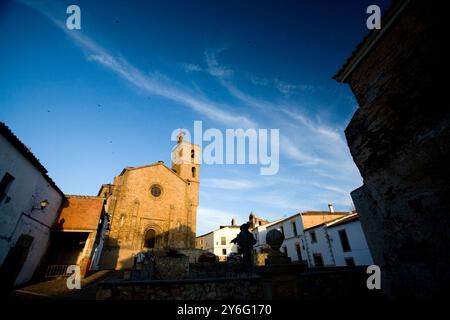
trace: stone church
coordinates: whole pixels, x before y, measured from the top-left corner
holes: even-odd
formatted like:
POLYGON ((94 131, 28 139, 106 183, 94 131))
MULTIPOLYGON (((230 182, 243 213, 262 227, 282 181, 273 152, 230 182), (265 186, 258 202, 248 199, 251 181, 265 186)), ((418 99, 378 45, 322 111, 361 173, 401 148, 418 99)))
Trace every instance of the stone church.
POLYGON ((196 220, 199 192, 199 176, 200 150, 199 146, 183 140, 184 135, 180 134, 176 145, 172 151, 172 163, 170 168, 161 161, 152 164, 136 167, 126 167, 114 180, 113 184, 103 184, 98 194, 106 199, 106 210, 110 217, 110 228, 103 250, 101 268, 106 269, 117 269, 128 268, 133 265, 133 259, 135 254, 145 249, 155 252, 171 249, 190 249, 195 247, 196 220))

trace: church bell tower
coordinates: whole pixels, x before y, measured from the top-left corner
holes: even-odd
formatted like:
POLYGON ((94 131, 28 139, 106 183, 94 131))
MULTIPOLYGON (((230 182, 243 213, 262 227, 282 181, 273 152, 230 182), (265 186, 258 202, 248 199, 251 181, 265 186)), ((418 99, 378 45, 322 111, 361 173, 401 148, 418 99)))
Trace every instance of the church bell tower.
POLYGON ((177 144, 172 151, 172 170, 178 175, 182 178, 188 181, 195 182, 199 183, 200 156, 200 147, 197 145, 184 140, 184 135, 181 131, 179 135, 178 134, 177 144))

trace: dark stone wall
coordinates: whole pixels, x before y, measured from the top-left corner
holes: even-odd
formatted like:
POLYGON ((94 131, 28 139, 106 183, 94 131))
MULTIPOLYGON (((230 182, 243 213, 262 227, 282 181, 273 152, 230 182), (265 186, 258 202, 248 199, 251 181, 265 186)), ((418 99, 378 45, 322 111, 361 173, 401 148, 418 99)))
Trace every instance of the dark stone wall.
POLYGON ((97 293, 97 300, 218 300, 229 299, 250 300, 261 299, 263 296, 263 291, 259 279, 251 279, 223 278, 221 279, 174 280, 130 282, 125 281, 100 283, 97 293))
POLYGON ((99 283, 96 295, 97 300, 256 300, 260 299, 269 300, 283 300, 287 299, 319 301, 367 301, 372 302, 383 301, 379 290, 369 290, 366 285, 367 276, 365 267, 351 267, 317 268, 306 271, 301 271, 294 265, 280 265, 276 272, 260 272, 260 275, 255 275, 248 277, 244 275, 231 277, 208 278, 198 279, 162 280, 138 281, 128 281, 124 280, 106 281, 99 283))
POLYGON ((357 99, 359 106, 345 132, 352 156, 364 180, 364 185, 351 193, 376 264, 380 265, 382 272, 382 287, 390 298, 431 297, 440 295, 449 284, 450 252, 450 107, 446 98, 447 89, 444 81, 438 77, 443 76, 447 66, 448 54, 445 44, 444 9, 423 1, 411 1, 399 18, 350 76, 347 81, 357 99))

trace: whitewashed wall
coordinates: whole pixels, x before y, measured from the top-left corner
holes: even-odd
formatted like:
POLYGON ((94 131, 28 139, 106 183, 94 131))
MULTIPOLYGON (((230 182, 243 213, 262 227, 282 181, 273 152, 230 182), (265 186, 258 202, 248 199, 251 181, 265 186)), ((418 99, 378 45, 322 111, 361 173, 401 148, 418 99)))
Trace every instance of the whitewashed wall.
POLYGON ((230 243, 230 241, 234 239, 238 234, 240 232, 240 228, 230 228, 226 227, 220 229, 213 232, 214 238, 214 248, 213 252, 215 255, 224 257, 226 256, 231 252, 238 252, 238 246, 235 244, 230 243), (226 242, 225 246, 221 244, 221 238, 225 236, 226 242), (227 250, 227 254, 225 256, 222 252, 223 248, 227 250))
POLYGON ((314 266, 313 253, 321 253, 325 266, 347 266, 345 258, 353 258, 355 265, 370 265, 374 263, 361 226, 359 220, 354 221, 334 226, 322 225, 305 231, 305 236, 308 246, 309 264, 312 268, 314 266), (350 252, 344 252, 339 235, 339 230, 345 230, 350 246, 350 252), (318 242, 314 243, 311 240, 311 234, 314 230, 318 242))
POLYGON ((10 199, 7 204, 5 198, 0 205, 0 264, 2 264, 9 251, 15 244, 21 234, 28 234, 34 238, 27 258, 16 280, 15 285, 20 285, 30 280, 37 267, 38 267, 46 251, 49 238, 49 228, 46 226, 52 226, 56 219, 63 199, 62 195, 50 185, 41 173, 18 151, 0 134, 0 180, 7 171, 15 178, 7 192, 7 195, 10 199), (49 204, 43 211, 39 210, 32 210, 33 206, 38 208, 41 200, 48 200, 49 204), (28 214, 39 222, 34 221, 21 213, 28 214))
POLYGON ((303 226, 300 215, 296 215, 284 220, 278 222, 272 223, 265 225, 256 227, 253 231, 255 238, 257 242, 254 247, 258 252, 263 247, 267 246, 266 241, 266 236, 269 231, 273 229, 281 230, 281 227, 283 227, 285 239, 282 245, 281 251, 284 252, 283 248, 286 247, 287 252, 287 256, 291 258, 292 261, 303 261, 307 260, 307 256, 306 247, 303 238, 303 226), (296 244, 300 244, 300 250, 301 260, 297 253, 296 244), (295 223, 297 231, 297 235, 295 235, 294 230, 292 224, 295 223))
POLYGON ((316 266, 314 262, 313 255, 316 254, 321 254, 324 264, 324 266, 335 266, 335 263, 331 246, 327 238, 327 228, 323 225, 305 231, 305 238, 307 246, 308 258, 308 263, 311 268, 316 266), (316 236, 317 242, 313 242, 311 235, 314 232, 316 236))
POLYGON ((202 249, 211 252, 220 257, 222 257, 222 261, 230 252, 238 252, 238 246, 229 242, 234 239, 241 230, 238 228, 233 228, 225 227, 220 229, 219 229, 212 232, 203 236, 196 238, 196 248, 202 249), (221 237, 225 237, 226 242, 225 246, 221 244, 221 237), (227 249, 227 254, 223 256, 223 249, 227 249), (200 241, 203 240, 202 244, 200 241))
POLYGON ((368 247, 364 233, 359 220, 340 225, 328 227, 328 232, 330 236, 331 242, 336 263, 336 266, 346 266, 345 258, 353 258, 356 265, 372 265, 373 261, 372 256, 368 247), (338 232, 340 230, 345 230, 348 238, 351 250, 348 252, 344 252, 341 243, 338 232))
MULTIPOLYGON (((282 245, 281 251, 284 252, 284 247, 286 247, 287 255, 293 261, 299 261, 295 245, 299 243, 302 247, 301 236, 303 233, 303 229, 300 217, 299 215, 295 215, 295 216, 280 222, 267 227, 267 232, 273 229, 280 229, 283 227, 285 239, 282 245), (294 230, 292 224, 295 223, 297 231, 297 235, 295 235, 294 230)), ((302 260, 306 260, 306 253, 301 246, 301 250, 302 260)))

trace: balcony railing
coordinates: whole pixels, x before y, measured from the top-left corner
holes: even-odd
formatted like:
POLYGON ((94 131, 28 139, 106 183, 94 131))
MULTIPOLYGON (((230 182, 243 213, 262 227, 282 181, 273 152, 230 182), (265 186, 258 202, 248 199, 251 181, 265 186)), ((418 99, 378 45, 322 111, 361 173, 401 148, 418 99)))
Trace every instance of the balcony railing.
POLYGON ((45 275, 45 278, 65 277, 67 277, 71 275, 67 273, 67 268, 70 266, 68 265, 48 265, 47 268, 45 275))

